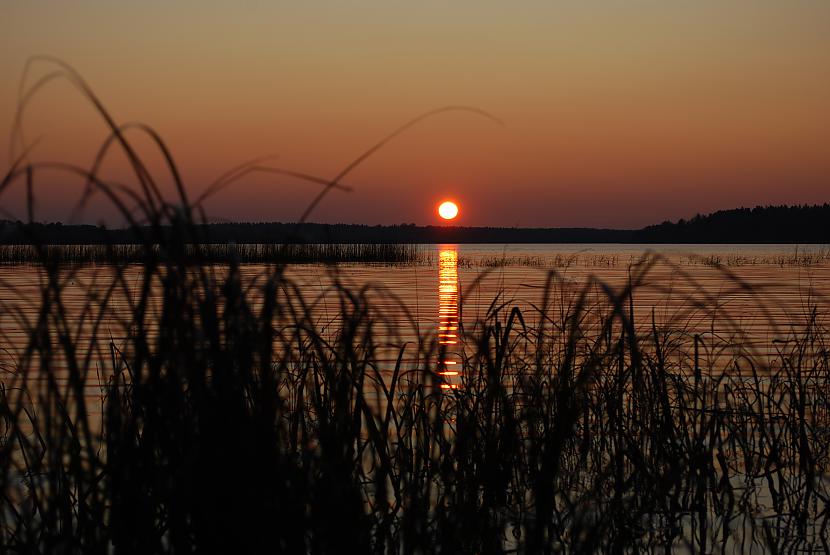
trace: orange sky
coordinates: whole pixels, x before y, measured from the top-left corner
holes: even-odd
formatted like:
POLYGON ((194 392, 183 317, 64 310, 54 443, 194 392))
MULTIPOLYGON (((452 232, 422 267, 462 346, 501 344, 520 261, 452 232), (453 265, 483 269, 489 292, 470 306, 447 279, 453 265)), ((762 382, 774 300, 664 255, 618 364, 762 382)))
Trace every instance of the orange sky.
MULTIPOLYGON (((487 110, 506 122, 504 127, 467 113, 447 114, 421 124, 372 157, 346 180, 355 192, 332 194, 311 217, 316 221, 371 223, 436 223, 435 204, 445 196, 461 200, 461 225, 636 227, 722 208, 769 203, 809 203, 830 201, 830 3, 825 0, 497 2, 298 2, 292 7, 280 2, 28 1, 0 5, 0 154, 5 169, 19 76, 27 57, 41 53, 55 54, 77 67, 119 121, 143 121, 155 127, 168 142, 194 195, 223 170, 253 156, 276 153, 280 166, 329 178, 395 126, 422 112, 445 105, 464 104, 487 110)), ((33 160, 59 159, 88 165, 106 130, 85 102, 66 83, 55 83, 38 95, 25 114, 26 139, 40 138, 33 160)), ((317 191, 315 185, 258 176, 216 195, 205 206, 212 219, 239 221, 294 220, 317 191)), ((57 174, 38 175, 38 218, 66 220, 79 183, 57 174)), ((105 202, 92 203, 81 220, 117 224, 105 202)), ((106 168, 107 178, 129 181, 122 160, 116 157, 106 168)), ((1 208, 21 216, 19 191, 0 197, 1 208)), ((157 161, 145 141, 137 141, 143 153, 157 161)))

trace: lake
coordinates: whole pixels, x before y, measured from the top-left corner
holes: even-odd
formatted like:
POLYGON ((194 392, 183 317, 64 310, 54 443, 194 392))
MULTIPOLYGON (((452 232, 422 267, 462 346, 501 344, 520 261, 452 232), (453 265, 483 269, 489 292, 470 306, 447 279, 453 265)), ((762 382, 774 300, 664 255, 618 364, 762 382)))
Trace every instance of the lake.
MULTIPOLYGON (((761 357, 774 355, 778 344, 806 322, 813 307, 820 314, 827 314, 830 259, 826 245, 749 245, 524 244, 520 245, 465 244, 457 245, 421 245, 422 263, 409 265, 345 264, 334 266, 303 264, 289 266, 286 272, 321 329, 334 332, 342 324, 341 289, 360 292, 371 305, 386 341, 380 361, 394 365, 401 345, 410 344, 402 361, 409 366, 423 364, 431 352, 440 352, 437 370, 445 376, 447 388, 458 387, 456 368, 464 355, 464 339, 476 335, 475 323, 501 309, 504 319, 511 307, 519 307, 528 326, 539 324, 539 307, 546 301, 550 310, 565 312, 583 292, 586 312, 607 310, 609 296, 621 292, 634 280, 633 303, 624 309, 642 331, 648 334, 653 320, 660 326, 700 335, 704 348, 727 342, 761 357)), ((28 338, 27 326, 36 320, 41 296, 41 269, 31 265, 4 265, 0 269, 0 338, 5 349, 2 364, 12 366, 28 338)), ((89 337, 96 299, 112 282, 113 272, 105 265, 89 265, 67 268, 62 295, 68 311, 77 319, 78 338, 89 337)), ((129 332, 129 305, 141 283, 141 266, 126 266, 121 284, 108 296, 99 329, 116 343, 129 332)), ((248 284, 260 283, 269 275, 268 265, 246 264, 239 269, 248 284)), ((224 268, 211 268, 220 283, 224 268)), ((260 305, 255 293, 250 298, 255 310, 260 305)), ((591 318, 582 323, 590 330, 591 318)), ((299 301, 286 295, 287 302, 299 301)))

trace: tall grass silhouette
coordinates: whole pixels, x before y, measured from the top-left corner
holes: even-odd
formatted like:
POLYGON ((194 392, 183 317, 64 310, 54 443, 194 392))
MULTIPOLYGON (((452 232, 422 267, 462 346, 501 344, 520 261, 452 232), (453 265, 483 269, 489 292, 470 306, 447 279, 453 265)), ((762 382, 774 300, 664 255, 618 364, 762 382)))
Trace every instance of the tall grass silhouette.
MULTIPOLYGON (((389 311, 408 314, 406 305, 372 304, 372 288, 350 289, 336 279, 329 292, 337 298, 336 326, 315 317, 319 298, 302 290, 280 263, 266 264, 255 281, 243 277, 238 256, 218 264, 197 264, 205 246, 192 233, 201 204, 191 202, 163 141, 146 126, 129 126, 150 135, 165 155, 179 195, 167 201, 125 135, 77 73, 61 62, 46 60, 54 70, 21 93, 21 107, 47 80, 67 76, 92 101, 113 131, 100 156, 115 142, 127 154, 139 183, 138 192, 109 183, 97 175, 101 157, 90 170, 60 165, 87 180, 87 192, 105 195, 146 238, 127 262, 113 257, 92 282, 45 245, 32 243, 40 280, 33 311, 12 304, 19 284, 0 283, 0 310, 15 321, 15 330, 1 330, 0 445, 0 547, 7 552, 35 553, 352 552, 383 553, 537 553, 574 552, 827 550, 830 376, 823 315, 812 307, 770 357, 755 353, 740 341, 739 324, 727 322, 734 335, 701 334, 683 325, 683 314, 666 323, 634 313, 634 297, 663 259, 651 255, 632 267, 628 285, 617 290, 595 279, 577 287, 550 268, 538 303, 527 309, 499 295, 481 319, 462 322, 465 347, 459 390, 442 391, 434 363, 442 354, 434 337, 423 333, 417 344, 407 344, 389 311), (82 301, 67 298, 70 282, 81 283, 82 301), (397 361, 387 365, 380 352, 395 344, 397 361)), ((13 186, 31 187, 40 163, 29 162, 24 147, 0 185, 0 193, 13 186)), ((704 289, 688 298, 688 312, 719 314, 704 289)), ((255 160, 218 180, 226 184, 263 163, 255 160)), ((723 269, 737 291, 764 297, 723 269)), ((331 181, 323 180, 322 194, 338 187, 352 166, 331 181)))

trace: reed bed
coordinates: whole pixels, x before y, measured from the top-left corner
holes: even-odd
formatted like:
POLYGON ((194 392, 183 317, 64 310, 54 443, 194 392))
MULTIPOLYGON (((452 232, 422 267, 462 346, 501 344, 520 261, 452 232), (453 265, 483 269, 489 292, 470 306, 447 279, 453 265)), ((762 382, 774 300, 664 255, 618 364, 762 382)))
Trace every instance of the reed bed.
MULTIPOLYGON (((141 202, 88 171, 83 174, 131 220, 137 212, 150 224, 137 281, 123 260, 82 289, 82 308, 70 308, 68 286, 77 277, 77 266, 42 255, 36 310, 30 316, 4 300, 18 296, 13 284, 1 283, 0 309, 15 319, 13 329, 0 330, 0 551, 11 553, 391 553, 786 552, 827 551, 830 381, 826 317, 818 305, 808 307, 801 322, 779 323, 791 331, 773 356, 759 356, 726 335, 696 333, 677 319, 658 324, 653 314, 634 314, 633 301, 655 264, 669 263, 653 255, 632 268, 628 285, 618 290, 591 279, 578 288, 552 268, 538 303, 527 309, 498 296, 481 319, 462 322, 461 388, 444 390, 436 363, 447 355, 432 334, 421 334, 417 344, 403 341, 387 310, 406 311, 406 306, 373 305, 367 288, 351 290, 335 282, 337 324, 317 318, 317 299, 304 295, 279 264, 268 264, 253 283, 241 279, 240 260, 232 255, 222 267, 194 264, 190 251, 198 205, 179 187, 179 198, 165 201, 119 126, 112 124, 113 136, 136 168, 141 202), (381 354, 392 347, 398 356, 389 364, 381 354), (152 234, 163 225, 175 233, 152 234), (123 306, 112 319, 110 304, 123 306)), ((21 156, 0 185, 30 184, 39 166, 21 156)), ((92 99, 88 86, 66 65, 49 60, 92 99)), ((705 313, 711 300, 702 292, 689 305, 705 313)), ((325 186, 330 191, 347 171, 325 186)))
MULTIPOLYGON (((182 261, 191 264, 224 264, 234 261, 238 263, 287 264, 334 264, 351 263, 400 265, 421 263, 426 256, 420 246, 403 244, 210 244, 183 244, 182 261)), ((127 245, 0 245, 0 264, 48 263, 53 264, 137 264, 159 258, 167 245, 127 245)))
MULTIPOLYGON (((474 257, 459 257, 459 267, 470 268, 478 268, 517 267, 565 269, 574 267, 593 268, 602 268, 625 267, 638 261, 639 255, 602 254, 598 253, 576 253, 570 254, 558 253, 554 255, 509 255, 474 257)), ((681 266, 705 266, 715 268, 721 267, 772 266, 783 268, 801 267, 805 268, 830 264, 830 249, 823 248, 800 250, 796 248, 790 253, 752 254, 738 253, 718 253, 681 255, 677 257, 677 263, 681 266)))
POLYGON ((760 254, 750 255, 741 253, 698 255, 681 257, 680 263, 686 265, 702 265, 714 267, 736 267, 758 265, 769 265, 783 267, 808 267, 830 263, 830 250, 826 246, 815 249, 801 250, 795 248, 792 253, 778 254, 760 254))
POLYGON ((486 269, 504 267, 521 267, 567 269, 572 267, 599 268, 617 267, 621 263, 619 255, 609 254, 587 254, 583 253, 565 254, 557 253, 552 256, 534 255, 509 255, 473 257, 465 256, 458 257, 458 267, 486 269))

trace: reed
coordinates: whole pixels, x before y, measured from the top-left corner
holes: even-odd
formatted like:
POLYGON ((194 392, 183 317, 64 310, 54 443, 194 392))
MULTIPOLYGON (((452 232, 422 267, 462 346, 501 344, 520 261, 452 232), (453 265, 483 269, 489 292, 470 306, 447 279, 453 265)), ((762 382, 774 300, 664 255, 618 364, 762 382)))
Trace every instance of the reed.
MULTIPOLYGON (((396 265, 417 264, 426 259, 421 246, 404 244, 213 244, 182 244, 182 262, 186 264, 226 264, 230 262, 257 264, 334 264, 351 263, 396 265)), ((40 263, 64 265, 89 264, 140 264, 148 259, 158 259, 166 244, 136 245, 122 245, 0 245, 0 263, 5 265, 40 263)))
MULTIPOLYGON (((460 256, 458 262, 459 267, 486 269, 504 267, 518 267, 564 269, 573 267, 596 268, 604 268, 617 267, 621 264, 620 256, 611 254, 577 253, 569 254, 557 253, 550 256, 536 255, 509 255, 474 257, 460 256)), ((631 260, 630 263, 636 262, 638 260, 631 260)))
POLYGON ((598 298, 592 283, 574 292, 552 272, 546 299, 568 296, 568 305, 551 301, 534 312, 500 302, 480 321, 465 322, 461 389, 442 391, 435 361, 442 357, 433 336, 422 336, 418 346, 399 345, 398 364, 385 363, 380 350, 401 332, 388 323, 388 307, 373 307, 366 292, 338 288, 338 325, 320 320, 310 307, 315 304, 276 268, 261 275, 255 288, 243 279, 235 262, 217 275, 166 260, 141 272, 138 285, 125 272, 107 283, 113 290, 128 287, 135 301, 120 325, 91 334, 106 319, 101 282, 89 291, 80 326, 59 284, 73 274, 71 268, 44 274, 43 299, 36 321, 27 322, 27 344, 3 342, 15 365, 6 367, 2 391, 2 487, 0 544, 7 551, 105 552, 278 551, 339 552, 347 545, 368 552, 501 552, 659 550, 825 549, 827 516, 828 413, 830 385, 825 323, 815 310, 770 358, 754 356, 734 340, 629 319, 627 305, 648 271, 636 276, 630 289, 598 298), (418 350, 416 363, 403 363, 410 349, 418 350))
POLYGON ((714 267, 735 267, 759 265, 768 265, 782 267, 810 267, 830 263, 830 250, 826 246, 804 250, 794 249, 791 253, 779 254, 760 254, 750 255, 738 253, 722 254, 696 255, 681 257, 680 264, 689 265, 702 265, 714 267))

